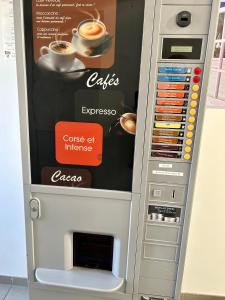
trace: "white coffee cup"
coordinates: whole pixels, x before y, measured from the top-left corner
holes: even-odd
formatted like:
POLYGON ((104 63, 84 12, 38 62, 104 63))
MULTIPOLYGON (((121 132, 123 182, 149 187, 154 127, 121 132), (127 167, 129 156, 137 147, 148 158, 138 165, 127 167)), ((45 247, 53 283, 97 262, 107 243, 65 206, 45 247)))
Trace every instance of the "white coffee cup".
POLYGON ((49 56, 51 60, 54 67, 60 71, 66 71, 70 69, 73 63, 75 58, 75 54, 76 50, 75 49, 71 43, 66 41, 54 41, 50 43, 48 47, 46 46, 41 47, 40 52, 41 55, 45 55, 47 53, 49 56))
POLYGON ((82 45, 88 48, 95 48, 101 45, 104 41, 107 34, 107 32, 105 24, 99 20, 91 19, 86 19, 79 23, 78 27, 77 28, 73 28, 72 31, 73 36, 77 36, 82 45), (89 34, 84 35, 84 33, 82 36, 81 32, 84 25, 88 23, 93 24, 94 24, 103 30, 102 31, 102 32, 98 34, 96 32, 96 35, 87 35, 89 34))

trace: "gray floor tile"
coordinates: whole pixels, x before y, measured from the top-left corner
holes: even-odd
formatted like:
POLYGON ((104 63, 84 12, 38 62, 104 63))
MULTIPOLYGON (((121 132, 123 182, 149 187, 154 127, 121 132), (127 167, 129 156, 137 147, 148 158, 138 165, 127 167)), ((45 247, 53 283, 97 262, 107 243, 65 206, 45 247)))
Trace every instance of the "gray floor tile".
POLYGON ((20 286, 13 286, 6 298, 6 300, 26 300, 30 299, 28 297, 28 291, 26 287, 20 286))
POLYGON ((4 284, 0 284, 0 300, 4 299, 5 296, 9 290, 10 289, 10 285, 4 284))

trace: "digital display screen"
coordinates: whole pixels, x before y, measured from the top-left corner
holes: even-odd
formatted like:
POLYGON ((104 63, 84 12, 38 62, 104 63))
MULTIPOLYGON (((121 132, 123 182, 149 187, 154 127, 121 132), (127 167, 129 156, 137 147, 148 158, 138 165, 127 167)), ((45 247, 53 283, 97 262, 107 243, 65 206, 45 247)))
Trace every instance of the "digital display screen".
POLYGON ((199 60, 201 57, 203 41, 202 38, 163 38, 162 53, 162 59, 167 59, 172 60, 176 59, 177 60, 199 60))
POLYGON ((177 46, 171 46, 171 53, 192 53, 193 49, 193 47, 191 46, 179 46, 175 45, 177 46))

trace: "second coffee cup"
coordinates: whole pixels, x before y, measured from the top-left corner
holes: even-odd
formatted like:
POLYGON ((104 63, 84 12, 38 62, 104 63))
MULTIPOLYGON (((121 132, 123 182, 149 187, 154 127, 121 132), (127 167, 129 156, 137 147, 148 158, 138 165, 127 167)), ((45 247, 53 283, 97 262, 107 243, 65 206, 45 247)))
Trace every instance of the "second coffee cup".
POLYGON ((46 46, 41 47, 40 52, 41 55, 45 55, 46 53, 48 54, 52 64, 57 71, 65 72, 71 69, 72 66, 74 62, 76 49, 75 51, 75 49, 70 42, 64 41, 54 41, 50 43, 48 47, 46 46))
POLYGON ((104 23, 98 20, 92 19, 86 19, 79 23, 78 27, 72 29, 72 34, 78 38, 82 44, 84 46, 88 48, 95 48, 99 46, 104 42, 106 34, 107 34, 106 27, 104 23))

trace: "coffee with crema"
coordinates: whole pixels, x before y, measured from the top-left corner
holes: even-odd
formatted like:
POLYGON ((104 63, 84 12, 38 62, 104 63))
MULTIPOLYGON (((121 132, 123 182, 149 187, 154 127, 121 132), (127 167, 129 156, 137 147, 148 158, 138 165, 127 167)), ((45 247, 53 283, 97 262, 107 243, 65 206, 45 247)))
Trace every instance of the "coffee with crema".
POLYGON ((56 52, 62 54, 70 54, 74 52, 74 50, 70 43, 60 42, 55 42, 55 43, 51 45, 51 49, 56 52))
POLYGON ((84 38, 89 40, 93 40, 98 39, 105 35, 106 30, 104 26, 104 25, 99 22, 95 21, 90 21, 83 23, 79 28, 79 34, 84 38))

